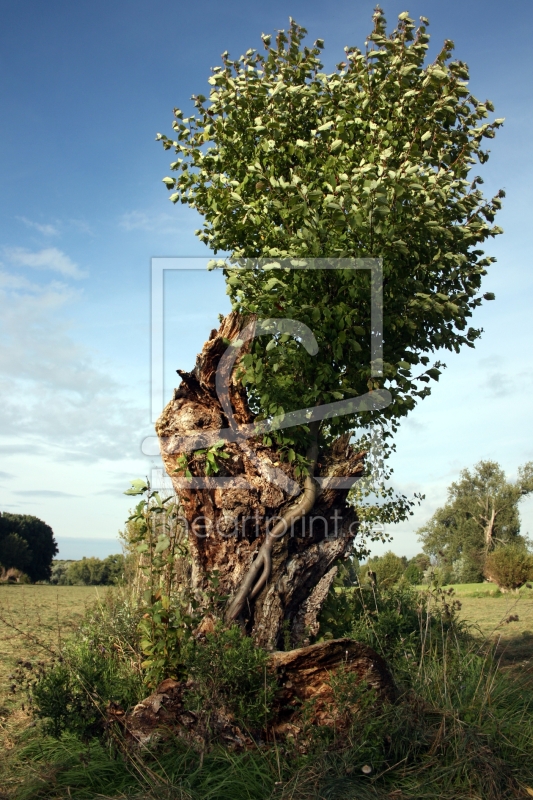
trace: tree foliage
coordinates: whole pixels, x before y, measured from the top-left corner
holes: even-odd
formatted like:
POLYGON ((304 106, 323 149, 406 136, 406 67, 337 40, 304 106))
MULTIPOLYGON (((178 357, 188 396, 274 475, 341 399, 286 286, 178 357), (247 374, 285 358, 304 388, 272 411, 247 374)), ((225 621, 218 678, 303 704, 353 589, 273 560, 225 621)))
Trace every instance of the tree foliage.
POLYGON ((62 585, 116 585, 124 579, 125 559, 122 554, 115 554, 102 559, 94 557, 84 558, 80 560, 66 561, 54 561, 52 566, 51 583, 62 585))
POLYGON ((449 486, 447 504, 437 510, 429 521, 419 529, 418 534, 423 544, 424 551, 437 559, 437 563, 451 567, 457 580, 461 582, 473 582, 482 580, 485 560, 489 552, 498 546, 521 542, 520 531, 519 502, 533 491, 533 461, 519 468, 517 481, 508 481, 501 467, 495 461, 481 461, 471 470, 462 470, 459 480, 449 486))
POLYGON ((14 567, 26 573, 31 581, 46 580, 50 579, 52 560, 58 549, 51 527, 35 516, 5 513, 0 513, 0 564, 5 568, 14 567))
POLYGON ((31 560, 31 553, 27 543, 24 538, 15 533, 6 533, 0 540, 0 565, 6 570, 13 568, 23 571, 26 566, 31 560))
MULTIPOLYGON (((492 224, 504 192, 487 201, 479 188, 480 177, 468 178, 472 165, 489 159, 483 141, 492 138, 503 120, 486 121, 493 105, 473 98, 467 86, 468 70, 463 62, 450 60, 454 44, 447 40, 434 62, 425 64, 429 39, 425 17, 417 28, 406 12, 400 15, 397 28, 387 36, 384 14, 378 7, 365 51, 349 46, 333 74, 325 74, 320 59, 322 39, 309 48, 302 43, 306 32, 291 19, 289 32, 262 36, 265 55, 251 49, 237 61, 224 52, 221 67, 214 67, 209 97, 193 97, 198 112, 189 118, 175 108, 174 137, 157 134, 165 149, 174 148, 178 156, 170 168, 178 175, 164 178, 173 202, 182 201, 198 211, 205 221, 196 235, 214 251, 227 251, 232 258, 270 258, 272 267, 225 271, 233 307, 245 314, 296 319, 310 326, 318 342, 318 355, 310 357, 296 341, 282 335, 258 338, 241 366, 253 408, 263 416, 329 402, 385 386, 394 399, 381 418, 397 420, 429 393, 428 383, 439 378, 441 363, 428 363, 434 352, 472 346, 481 331, 467 325, 474 309, 482 303, 481 280, 493 258, 484 255, 478 244, 502 231, 492 224), (384 260, 384 350, 383 381, 370 376, 370 279, 368 273, 350 270, 284 269, 283 259, 335 258, 376 256, 384 260)), ((329 428, 334 436, 354 426, 354 418, 340 417, 329 428)))

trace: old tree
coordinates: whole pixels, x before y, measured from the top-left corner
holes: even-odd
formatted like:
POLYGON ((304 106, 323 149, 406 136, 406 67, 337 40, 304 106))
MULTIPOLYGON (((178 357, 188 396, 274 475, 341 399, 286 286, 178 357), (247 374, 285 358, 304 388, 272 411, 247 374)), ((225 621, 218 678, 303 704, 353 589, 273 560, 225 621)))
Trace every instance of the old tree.
POLYGON ((518 469, 517 481, 509 481, 501 467, 495 461, 481 461, 471 470, 465 469, 461 471, 459 480, 450 485, 446 504, 437 509, 429 521, 417 531, 423 545, 424 552, 433 557, 438 565, 450 572, 453 580, 462 583, 483 581, 487 556, 496 548, 507 545, 526 549, 526 541, 520 533, 519 503, 533 493, 533 462, 528 462, 518 469))
POLYGON ((233 310, 210 335, 191 373, 180 371, 181 383, 157 424, 164 464, 173 481, 190 530, 191 571, 187 577, 193 589, 203 589, 215 570, 221 593, 227 596, 226 620, 239 619, 261 645, 273 648, 289 638, 293 646, 317 632, 317 615, 335 573, 335 562, 351 553, 362 514, 408 514, 408 500, 386 496, 381 511, 348 498, 348 489, 323 479, 363 475, 368 431, 381 428, 387 443, 400 420, 430 391, 428 383, 439 378, 440 361, 430 362, 436 351, 472 347, 481 331, 467 325, 474 309, 482 303, 481 282, 493 258, 484 255, 478 244, 502 231, 492 224, 504 192, 489 200, 480 191, 481 178, 468 176, 474 165, 489 159, 482 142, 493 137, 503 120, 488 121, 491 102, 480 102, 469 93, 467 65, 452 59, 453 43, 446 41, 433 63, 425 63, 429 39, 425 17, 417 28, 406 12, 400 15, 397 28, 387 35, 384 14, 377 8, 365 51, 349 46, 333 74, 325 74, 320 60, 323 41, 304 46, 305 30, 291 20, 289 30, 262 36, 264 54, 250 49, 235 62, 224 52, 221 66, 212 70, 210 94, 193 97, 197 112, 188 118, 175 108, 174 136, 157 135, 164 148, 176 150, 172 177, 164 178, 173 202, 187 203, 204 217, 198 236, 212 251, 226 256, 224 271, 233 310), (382 362, 372 364, 371 338, 381 334, 371 327, 371 271, 320 268, 354 258, 383 259, 383 309, 382 362), (358 412, 322 419, 320 406, 363 396, 358 412), (311 409, 307 419, 274 431, 272 423, 301 408, 311 409), (215 474, 232 482, 201 486, 194 479, 215 474), (230 393, 217 392, 218 365, 226 383, 230 393), (304 331, 311 331, 317 347, 305 347, 304 331), (233 435, 239 426, 248 426, 246 436, 233 435))

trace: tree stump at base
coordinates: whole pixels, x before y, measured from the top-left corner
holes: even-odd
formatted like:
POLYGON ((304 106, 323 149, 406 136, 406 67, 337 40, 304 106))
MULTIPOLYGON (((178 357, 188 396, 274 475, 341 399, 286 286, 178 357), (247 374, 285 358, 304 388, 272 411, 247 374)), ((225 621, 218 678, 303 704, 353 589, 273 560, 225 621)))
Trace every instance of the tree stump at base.
POLYGON ((326 641, 286 652, 274 652, 270 659, 269 668, 275 673, 279 688, 275 701, 275 718, 268 728, 278 736, 282 734, 298 736, 302 731, 302 718, 305 710, 306 724, 340 728, 349 726, 350 720, 367 692, 373 692, 377 703, 386 701, 391 702, 395 699, 395 688, 393 680, 385 660, 368 646, 347 638, 326 641))
POLYGON ((231 713, 223 708, 202 712, 187 711, 186 695, 195 685, 191 682, 180 682, 170 679, 163 681, 152 694, 127 714, 115 707, 108 708, 108 720, 119 724, 129 741, 137 745, 146 746, 170 735, 176 736, 202 752, 215 742, 235 751, 254 748, 262 741, 282 740, 287 737, 297 740, 305 751, 309 726, 335 727, 336 733, 348 728, 362 700, 373 692, 372 700, 376 705, 395 700, 395 686, 386 662, 368 646, 346 638, 319 643, 287 652, 274 652, 270 657, 268 668, 276 677, 278 688, 273 706, 273 715, 264 731, 244 732, 236 723, 231 713))

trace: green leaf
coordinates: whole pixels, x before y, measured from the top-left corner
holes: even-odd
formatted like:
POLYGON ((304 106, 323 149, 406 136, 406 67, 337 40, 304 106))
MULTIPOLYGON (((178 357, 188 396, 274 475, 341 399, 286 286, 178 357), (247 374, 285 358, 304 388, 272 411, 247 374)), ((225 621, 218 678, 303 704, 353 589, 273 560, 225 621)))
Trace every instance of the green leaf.
POLYGON ((159 537, 155 548, 154 553, 157 554, 161 553, 165 550, 170 546, 170 540, 167 536, 159 537))
POLYGON ((131 482, 131 488, 123 493, 126 495, 138 495, 142 494, 149 489, 149 487, 144 479, 136 479, 131 482))

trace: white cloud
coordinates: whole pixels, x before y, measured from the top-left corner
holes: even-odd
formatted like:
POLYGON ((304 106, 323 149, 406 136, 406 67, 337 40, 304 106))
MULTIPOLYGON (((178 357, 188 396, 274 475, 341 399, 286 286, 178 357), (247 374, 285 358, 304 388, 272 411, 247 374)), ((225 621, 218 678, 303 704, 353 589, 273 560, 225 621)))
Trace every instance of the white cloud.
POLYGON ((151 231, 157 231, 171 226, 175 229, 175 219, 172 219, 170 215, 162 213, 158 214, 150 214, 140 211, 133 211, 122 214, 119 220, 119 226, 128 231, 138 230, 151 231))
POLYGON ((43 224, 30 220, 25 217, 18 216, 17 219, 24 223, 28 227, 33 228, 42 234, 46 236, 59 236, 59 231, 57 227, 53 225, 49 224, 43 224))
POLYGON ((31 282, 24 277, 19 275, 14 275, 6 271, 0 270, 0 289, 25 290, 29 292, 41 292, 43 288, 39 285, 31 282))
POLYGON ((57 460, 93 462, 98 460, 140 456, 140 443, 145 433, 147 411, 134 406, 128 399, 125 391, 108 372, 95 362, 90 353, 72 338, 66 313, 76 295, 66 287, 52 283, 43 287, 26 287, 4 280, 0 290, 0 339, 3 344, 0 350, 0 438, 0 454, 25 453, 33 457, 41 454, 57 460))
POLYGON ((29 267, 34 269, 55 271, 66 277, 78 279, 85 277, 88 274, 79 269, 78 265, 74 262, 64 253, 55 247, 45 248, 36 252, 32 252, 24 248, 16 247, 18 248, 4 248, 4 255, 13 263, 17 265, 29 267))

